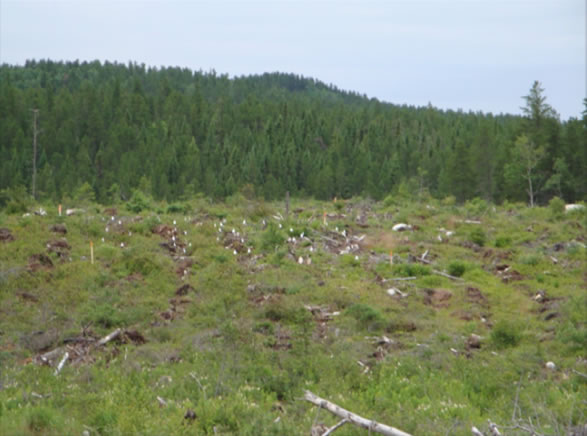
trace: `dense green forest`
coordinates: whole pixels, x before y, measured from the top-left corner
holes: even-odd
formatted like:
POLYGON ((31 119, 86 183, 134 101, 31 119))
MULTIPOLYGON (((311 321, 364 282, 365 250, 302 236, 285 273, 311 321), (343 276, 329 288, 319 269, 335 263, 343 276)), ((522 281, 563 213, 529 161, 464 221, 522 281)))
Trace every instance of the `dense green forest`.
POLYGON ((544 203, 556 195, 569 203, 587 199, 587 110, 582 117, 562 121, 547 102, 546 93, 538 81, 529 85, 528 95, 519 99, 525 116, 497 115, 388 104, 298 75, 276 73, 234 78, 212 72, 196 72, 183 68, 153 68, 135 64, 40 61, 29 61, 23 66, 0 66, 0 189, 9 192, 32 191, 33 157, 33 108, 38 109, 38 139, 36 197, 41 200, 58 200, 88 191, 99 202, 113 202, 129 198, 135 188, 160 200, 175 201, 202 192, 209 197, 222 198, 243 189, 268 199, 278 198, 287 191, 296 196, 312 196, 321 199, 362 195, 378 199, 396 192, 427 193, 437 197, 454 196, 459 202, 478 196, 494 202, 517 201, 544 203))

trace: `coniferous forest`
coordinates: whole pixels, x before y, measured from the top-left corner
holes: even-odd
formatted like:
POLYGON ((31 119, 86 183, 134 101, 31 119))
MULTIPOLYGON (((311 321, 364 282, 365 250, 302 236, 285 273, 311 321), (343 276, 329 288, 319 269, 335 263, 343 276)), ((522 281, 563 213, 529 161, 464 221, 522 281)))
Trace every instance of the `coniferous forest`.
POLYGON ((270 201, 289 191, 293 196, 327 199, 361 195, 379 199, 394 192, 425 193, 438 197, 454 196, 459 203, 477 196, 499 204, 505 200, 544 204, 557 195, 569 203, 587 199, 587 110, 578 118, 561 121, 539 82, 528 83, 528 94, 519 99, 524 116, 497 115, 388 104, 311 79, 291 74, 275 73, 233 78, 213 72, 196 72, 183 68, 152 68, 136 64, 39 61, 29 61, 23 66, 0 66, 0 188, 7 192, 32 192, 33 163, 36 169, 36 199, 57 200, 81 191, 104 203, 128 199, 136 189, 159 200, 176 201, 200 193, 213 198, 223 198, 244 189, 270 201), (38 109, 38 152, 33 162, 33 109, 38 109))

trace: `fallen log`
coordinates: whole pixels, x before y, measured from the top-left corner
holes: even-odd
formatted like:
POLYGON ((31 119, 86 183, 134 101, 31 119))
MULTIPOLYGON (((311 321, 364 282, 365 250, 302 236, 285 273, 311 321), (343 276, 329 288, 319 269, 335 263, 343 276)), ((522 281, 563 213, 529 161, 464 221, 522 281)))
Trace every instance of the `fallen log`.
POLYGON ((364 418, 337 405, 331 402, 321 398, 309 391, 305 391, 304 395, 304 399, 319 407, 324 408, 333 414, 343 419, 339 424, 329 430, 324 434, 330 434, 335 430, 347 422, 351 423, 355 425, 386 436, 411 436, 411 435, 393 427, 382 424, 375 421, 364 418))

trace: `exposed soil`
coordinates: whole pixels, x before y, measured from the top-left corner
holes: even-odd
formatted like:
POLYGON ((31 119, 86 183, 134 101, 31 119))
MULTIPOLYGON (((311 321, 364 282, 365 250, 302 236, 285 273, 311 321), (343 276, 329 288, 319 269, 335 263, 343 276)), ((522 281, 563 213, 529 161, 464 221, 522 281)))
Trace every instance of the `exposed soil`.
POLYGON ((518 281, 526 279, 522 274, 517 271, 512 269, 509 265, 505 264, 500 264, 495 267, 495 274, 502 279, 502 282, 509 283, 513 281, 518 281))
POLYGON ((9 229, 5 228, 0 228, 0 242, 9 242, 14 241, 15 238, 14 237, 9 229))
POLYGON ((438 308, 445 308, 449 306, 449 301, 452 297, 452 292, 444 289, 424 289, 425 295, 424 299, 424 303, 433 307, 438 308))
POLYGON ((28 262, 28 268, 31 272, 35 272, 41 269, 50 269, 54 267, 53 263, 49 256, 43 253, 38 254, 34 254, 29 257, 28 262))
POLYGON ((47 250, 50 253, 55 253, 59 258, 64 259, 69 256, 69 252, 72 248, 64 238, 63 239, 57 240, 48 241, 46 244, 47 250))
POLYGON ((183 257, 178 260, 176 270, 176 274, 180 277, 187 276, 191 267, 195 262, 192 258, 188 257, 183 257))
POLYGON ((53 224, 49 229, 51 232, 56 233, 63 235, 67 234, 67 229, 65 225, 63 224, 53 224))
POLYGON ((183 296, 186 295, 191 291, 195 291, 193 287, 189 284, 185 284, 176 289, 175 294, 175 295, 179 296, 183 296))
POLYGON ((471 286, 466 287, 466 300, 471 303, 479 305, 483 307, 487 307, 489 306, 487 298, 485 297, 479 289, 471 286))

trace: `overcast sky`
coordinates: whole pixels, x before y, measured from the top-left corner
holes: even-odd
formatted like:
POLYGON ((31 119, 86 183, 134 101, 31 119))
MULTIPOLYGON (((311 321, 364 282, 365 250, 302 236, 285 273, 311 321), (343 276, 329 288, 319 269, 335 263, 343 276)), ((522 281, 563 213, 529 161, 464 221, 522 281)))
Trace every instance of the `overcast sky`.
POLYGON ((276 71, 296 73, 395 104, 425 105, 429 103, 440 108, 517 114, 534 80, 542 82, 548 102, 566 119, 571 116, 580 117, 586 92, 586 0, 390 0, 334 1, 324 0, 224 1, 120 1, 106 0, 96 1, 0 0, 0 63, 23 64, 26 59, 135 61, 150 66, 178 66, 205 71, 214 70, 234 76, 276 71))

